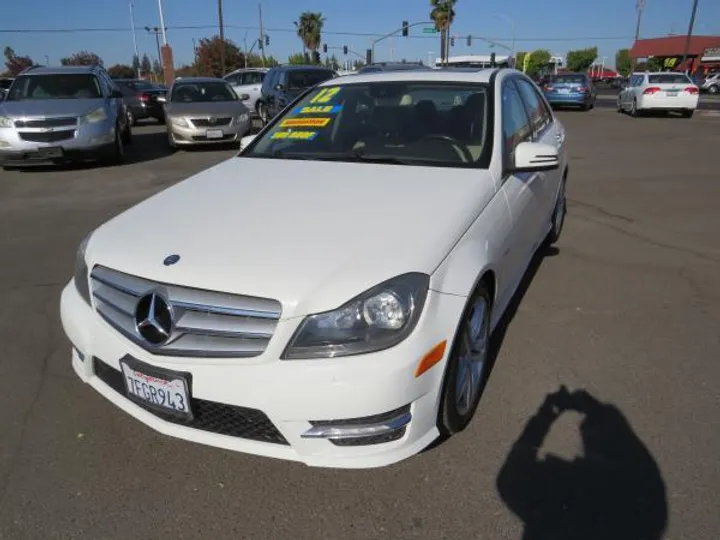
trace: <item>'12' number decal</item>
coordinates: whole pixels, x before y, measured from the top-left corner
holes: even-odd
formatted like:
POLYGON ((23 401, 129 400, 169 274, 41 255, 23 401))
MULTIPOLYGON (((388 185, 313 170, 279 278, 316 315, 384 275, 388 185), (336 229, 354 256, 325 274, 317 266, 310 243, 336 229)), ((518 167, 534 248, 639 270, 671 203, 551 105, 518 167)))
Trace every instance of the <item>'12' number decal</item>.
POLYGON ((334 87, 330 88, 324 88, 316 95, 310 100, 310 103, 326 103, 330 102, 333 97, 340 92, 340 87, 334 87))

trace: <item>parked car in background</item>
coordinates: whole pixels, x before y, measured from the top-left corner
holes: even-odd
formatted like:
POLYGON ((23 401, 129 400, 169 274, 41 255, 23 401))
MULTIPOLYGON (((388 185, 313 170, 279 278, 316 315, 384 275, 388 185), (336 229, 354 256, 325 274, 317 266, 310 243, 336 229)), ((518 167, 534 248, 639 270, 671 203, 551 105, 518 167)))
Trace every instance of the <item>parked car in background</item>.
MULTIPOLYGON (((444 71, 375 73, 327 80, 305 94, 234 157, 177 184, 113 218, 85 238, 76 255, 75 274, 63 290, 60 309, 63 327, 72 345, 70 362, 78 377, 125 413, 166 435, 218 447, 328 467, 362 468, 386 466, 421 452, 442 435, 457 433, 469 426, 487 383, 492 359, 491 339, 538 249, 558 241, 565 217, 567 175, 566 132, 535 85, 523 73, 508 69, 486 69, 473 72, 444 71)), ((419 466, 436 467, 429 457, 419 466)))
POLYGON ((634 73, 630 78, 629 84, 620 91, 617 101, 617 112, 629 112, 632 116, 637 117, 648 111, 679 112, 686 118, 691 118, 696 110, 699 100, 699 89, 686 74, 678 72, 670 72, 648 73, 634 73))
POLYGON ((250 97, 243 102, 251 112, 253 116, 259 117, 257 106, 261 93, 262 84, 266 74, 270 68, 248 68, 237 70, 223 77, 232 87, 238 97, 245 95, 250 97))
POLYGON ((720 93, 720 71, 707 75, 702 83, 701 87, 701 91, 711 94, 715 95, 720 93))
POLYGON ((123 94, 129 120, 131 125, 135 125, 138 120, 152 118, 161 123, 164 123, 164 117, 163 104, 157 101, 157 97, 165 94, 167 90, 143 80, 133 79, 113 79, 123 94))
POLYGON ((131 130, 121 92, 103 68, 96 66, 64 66, 60 67, 36 67, 25 70, 16 78, 5 101, 0 102, 0 161, 5 166, 90 159, 118 163, 124 159, 124 145, 131 142, 131 130))
POLYGON ((304 91, 320 83, 337 76, 335 71, 327 67, 308 65, 288 65, 271 68, 265 76, 257 108, 261 121, 265 125, 304 91))
POLYGON ((3 100, 6 96, 8 91, 14 80, 14 78, 6 77, 2 77, 0 80, 0 100, 3 100))
POLYGON ((192 78, 177 79, 171 86, 166 96, 159 96, 164 105, 169 145, 173 147, 238 142, 251 128, 250 112, 226 81, 218 78, 192 78))
POLYGON ((584 110, 589 110, 593 108, 596 100, 597 92, 595 85, 589 75, 582 73, 565 73, 561 74, 548 76, 542 85, 543 92, 546 98, 551 105, 555 107, 579 107, 584 110))

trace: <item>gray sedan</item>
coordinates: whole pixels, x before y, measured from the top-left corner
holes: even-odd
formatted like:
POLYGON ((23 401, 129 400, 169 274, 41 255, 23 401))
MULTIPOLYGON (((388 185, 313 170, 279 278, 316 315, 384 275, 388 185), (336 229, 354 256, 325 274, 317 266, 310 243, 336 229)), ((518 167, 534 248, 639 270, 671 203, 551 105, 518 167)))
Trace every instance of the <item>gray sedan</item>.
POLYGON ((239 142, 243 136, 251 130, 251 120, 249 111, 235 93, 225 80, 213 78, 184 78, 174 82, 167 94, 164 106, 169 143, 171 147, 194 145, 239 142))

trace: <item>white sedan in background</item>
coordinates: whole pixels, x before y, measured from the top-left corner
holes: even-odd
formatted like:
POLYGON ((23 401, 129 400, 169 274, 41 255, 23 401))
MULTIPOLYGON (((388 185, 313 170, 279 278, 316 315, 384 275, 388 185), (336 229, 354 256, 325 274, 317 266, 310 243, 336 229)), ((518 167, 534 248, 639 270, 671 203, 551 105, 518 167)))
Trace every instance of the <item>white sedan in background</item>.
POLYGON ((418 453, 443 433, 457 433, 469 424, 487 381, 489 339, 540 245, 558 240, 564 222, 567 169, 564 129, 537 87, 521 71, 496 69, 473 72, 401 71, 329 80, 307 91, 255 137, 245 137, 242 153, 158 194, 100 226, 81 243, 74 276, 61 295, 62 324, 72 344, 72 366, 79 377, 122 410, 162 433, 213 446, 329 467, 362 468, 388 465, 418 453))
POLYGON ((698 105, 699 99, 699 88, 685 73, 671 72, 663 73, 636 73, 631 76, 627 85, 619 93, 617 104, 618 112, 628 112, 635 117, 649 111, 680 112, 684 118, 691 118, 698 105))

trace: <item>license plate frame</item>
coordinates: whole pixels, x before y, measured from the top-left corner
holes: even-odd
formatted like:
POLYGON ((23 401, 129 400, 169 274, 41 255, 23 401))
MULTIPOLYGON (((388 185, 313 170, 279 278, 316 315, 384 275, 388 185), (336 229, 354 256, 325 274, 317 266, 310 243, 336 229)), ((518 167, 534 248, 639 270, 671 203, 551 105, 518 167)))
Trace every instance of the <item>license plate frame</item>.
POLYGON ((38 157, 45 159, 62 159, 64 156, 64 151, 62 147, 45 147, 38 149, 38 157))
POLYGON ((224 135, 223 131, 220 129, 208 129, 206 132, 206 138, 209 140, 216 140, 221 139, 225 136, 224 135))
POLYGON ((665 91, 666 97, 677 97, 679 93, 678 91, 665 91))
MULTIPOLYGON (((191 385, 192 385, 192 373, 172 370, 150 365, 126 354, 119 362, 125 388, 126 397, 142 407, 155 412, 159 412, 189 422, 193 420, 191 385), (129 379, 142 378, 137 375, 130 377, 126 370, 130 370, 134 374, 138 373, 145 377, 163 381, 170 384, 178 382, 183 393, 181 399, 185 399, 185 410, 179 410, 153 402, 151 392, 148 388, 149 399, 139 395, 142 391, 137 389, 137 383, 131 390, 129 379)), ((175 400, 178 396, 169 396, 169 402, 175 400)), ((176 384, 174 391, 178 390, 176 384)))

